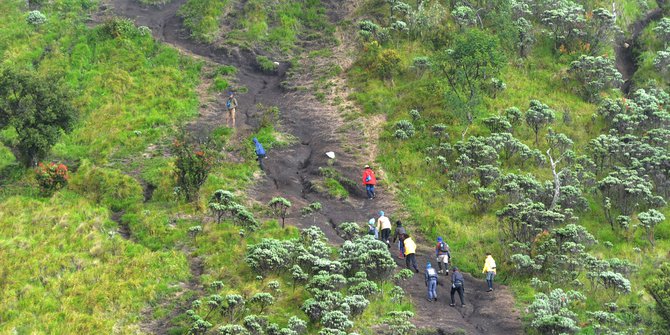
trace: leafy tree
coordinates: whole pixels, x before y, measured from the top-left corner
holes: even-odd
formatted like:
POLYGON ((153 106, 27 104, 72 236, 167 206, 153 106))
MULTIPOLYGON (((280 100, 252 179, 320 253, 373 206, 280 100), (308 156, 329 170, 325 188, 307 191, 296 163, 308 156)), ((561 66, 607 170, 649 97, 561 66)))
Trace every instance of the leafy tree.
POLYGON ((297 284, 301 283, 305 283, 309 279, 309 275, 303 271, 301 267, 296 264, 292 267, 291 271, 291 275, 293 280, 293 290, 295 291, 297 284))
POLYGON ((46 23, 47 19, 45 15, 43 14, 38 10, 34 10, 30 12, 29 13, 26 19, 27 23, 34 26, 40 26, 46 23))
POLYGON ((633 170, 619 169, 609 173, 609 175, 599 181, 597 186, 603 197, 612 201, 616 208, 620 210, 623 215, 631 215, 636 208, 651 203, 653 196, 652 191, 653 185, 647 180, 639 176, 637 172, 633 170))
POLYGON ((514 127, 518 126, 520 124, 522 115, 521 111, 516 107, 510 107, 506 109, 505 108, 504 115, 505 117, 508 122, 514 127))
POLYGON ((608 289, 612 289, 616 293, 631 293, 631 285, 629 280, 619 273, 611 271, 603 271, 598 274, 598 278, 603 286, 608 289))
POLYGON ((395 131, 394 136, 400 140, 404 140, 414 136, 415 132, 415 129, 413 123, 408 120, 401 120, 395 123, 395 131))
POLYGON ((236 202, 234 200, 234 196, 231 192, 224 190, 219 190, 215 191, 209 202, 208 206, 215 216, 217 221, 217 223, 221 223, 222 218, 228 213, 236 202))
POLYGON ((616 68, 612 60, 599 56, 594 57, 586 55, 582 55, 579 59, 571 63, 569 71, 573 76, 573 78, 583 85, 583 94, 586 99, 590 101, 595 101, 602 90, 606 89, 619 87, 623 82, 622 76, 616 68))
POLYGON ((250 335, 249 331, 242 326, 234 324, 230 324, 219 327, 217 330, 218 334, 223 335, 250 335))
POLYGON ((654 56, 653 64, 656 69, 662 73, 667 73, 670 68, 670 49, 667 49, 663 50, 657 51, 655 58, 654 56))
POLYGON ((670 43, 670 18, 666 17, 662 17, 657 23, 656 27, 653 28, 653 31, 657 36, 664 44, 664 48, 667 48, 668 44, 669 41, 670 43))
POLYGON ((349 273, 353 274, 360 271, 365 272, 370 279, 375 280, 383 280, 389 277, 397 265, 389 253, 387 245, 383 242, 374 239, 369 236, 363 236, 350 241, 345 241, 340 250, 340 259, 349 273))
POLYGON ((315 223, 316 217, 315 219, 316 214, 322 210, 322 204, 319 202, 313 202, 306 206, 301 209, 301 215, 305 216, 312 215, 313 219, 313 223, 315 223))
POLYGON ((561 46, 569 48, 571 42, 574 43, 574 40, 584 34, 583 28, 585 24, 584 11, 583 7, 569 0, 560 0, 550 9, 543 12, 541 16, 541 20, 550 30, 552 38, 554 42, 554 49, 559 50, 561 46))
POLYGON ((10 127, 17 132, 17 144, 4 143, 13 151, 15 157, 27 167, 32 166, 45 157, 51 147, 56 143, 63 132, 69 132, 73 128, 78 112, 72 103, 71 93, 63 87, 57 79, 41 77, 31 72, 7 68, 0 71, 0 130, 10 127))
POLYGON ((471 193, 476 200, 475 205, 476 210, 481 213, 487 210, 495 201, 496 194, 495 190, 487 188, 481 187, 471 193))
POLYGON ((501 223, 501 232, 510 240, 525 243, 529 243, 533 241, 536 235, 544 230, 556 226, 565 221, 565 215, 551 210, 546 209, 544 204, 528 200, 515 204, 509 204, 495 213, 501 223))
POLYGON ((255 305, 259 307, 259 313, 262 314, 265 309, 271 305, 274 304, 274 297, 269 293, 263 292, 262 292, 254 294, 249 300, 249 304, 255 305))
POLYGON ((649 276, 649 281, 645 284, 645 288, 650 295, 655 300, 656 304, 655 308, 660 318, 661 328, 670 328, 670 263, 667 262, 662 264, 653 276, 649 276))
POLYGON ((192 139, 188 139, 183 132, 174 142, 172 150, 175 156, 175 173, 178 195, 184 195, 187 201, 191 202, 197 200, 199 195, 199 189, 207 179, 209 172, 214 165, 215 153, 213 149, 213 143, 210 141, 202 143, 198 143, 192 139))
POLYGON ((198 225, 197 225, 189 228, 188 231, 189 235, 193 238, 194 242, 196 242, 197 235, 201 233, 202 231, 202 226, 198 225))
POLYGON ((274 197, 267 205, 272 209, 273 213, 281 218, 282 228, 284 228, 286 215, 288 214, 288 210, 292 205, 290 201, 282 197, 274 197))
POLYGON ((568 291, 567 293, 560 289, 555 289, 548 294, 540 293, 536 294, 535 299, 532 304, 528 307, 533 316, 531 326, 543 334, 551 334, 553 335, 575 333, 580 329, 576 322, 577 316, 574 312, 569 309, 572 304, 579 301, 585 300, 585 298, 581 293, 573 291, 568 291))
MULTIPOLYGON (((432 61, 434 69, 445 77, 452 92, 460 101, 469 104, 473 102, 481 90, 483 80, 497 75, 504 64, 505 60, 497 39, 483 31, 472 29, 456 37, 451 48, 438 52, 432 61)), ((469 113, 467 119, 471 122, 472 117, 469 113)))
POLYGON ((353 322, 351 322, 345 314, 340 311, 332 311, 324 314, 321 319, 321 323, 324 327, 333 329, 344 330, 348 329, 353 327, 353 322))
POLYGON ((295 316, 293 316, 289 319, 288 324, 288 328, 295 332, 296 335, 302 335, 306 334, 307 330, 307 323, 303 320, 295 316))
POLYGON ((343 239, 347 240, 351 240, 360 235, 360 231, 361 229, 359 225, 357 223, 353 222, 343 222, 338 225, 337 229, 338 233, 343 239))
POLYGON ((286 247, 286 244, 280 241, 272 239, 264 239, 259 243, 248 247, 245 259, 248 265, 258 273, 264 276, 268 274, 277 272, 285 269, 289 264, 289 253, 286 247))
POLYGON ((526 123, 533 131, 535 135, 535 144, 538 145, 538 135, 540 130, 545 126, 549 124, 554 122, 555 118, 555 112, 546 105, 537 100, 531 100, 529 109, 525 112, 525 119, 526 123))
POLYGON ((644 212, 638 214, 638 219, 644 228, 646 232, 647 238, 653 248, 655 245, 655 230, 656 226, 665 220, 665 216, 660 212, 654 209, 649 209, 648 211, 644 212))
POLYGON ((458 6, 452 11, 452 15, 455 21, 458 25, 461 32, 464 28, 476 25, 477 21, 477 17, 475 11, 471 7, 465 6, 458 6))
POLYGON ((583 38, 587 44, 590 55, 597 55, 602 49, 603 45, 607 45, 612 42, 613 38, 620 30, 616 24, 616 16, 604 8, 595 8, 587 17, 587 23, 585 29, 585 33, 583 38))
POLYGON ((514 21, 514 26, 517 32, 516 45, 519 51, 519 55, 524 58, 529 54, 531 48, 535 41, 535 38, 532 31, 532 25, 530 21, 525 18, 521 17, 514 21))
POLYGON ((388 326, 391 335, 411 335, 416 333, 416 326, 409 321, 414 315, 412 312, 406 311, 394 311, 386 314, 384 321, 388 326))
POLYGON ((493 133, 507 133, 511 132, 512 128, 512 124, 508 121, 506 117, 502 116, 493 116, 487 118, 483 120, 484 125, 493 133))
POLYGON ((392 49, 384 49, 377 55, 372 65, 373 70, 384 80, 390 80, 393 86, 393 75, 399 72, 401 59, 397 51, 392 49))

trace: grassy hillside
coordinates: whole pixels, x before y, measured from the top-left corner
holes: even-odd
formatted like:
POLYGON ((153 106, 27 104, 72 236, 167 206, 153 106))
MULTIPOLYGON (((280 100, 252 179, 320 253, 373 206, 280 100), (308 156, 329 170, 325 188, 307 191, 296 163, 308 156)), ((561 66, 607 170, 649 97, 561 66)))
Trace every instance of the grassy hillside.
MULTIPOLYGON (((661 262, 666 261, 670 243, 670 225, 666 219, 655 228, 656 244, 652 249, 643 228, 630 231, 610 229, 603 207, 603 196, 596 184, 607 174, 595 171, 591 183, 577 175, 586 206, 575 210, 576 217, 568 221, 583 226, 600 242, 586 248, 591 255, 604 260, 616 258, 629 262, 636 269, 626 275, 632 286, 628 294, 603 294, 602 289, 576 261, 567 272, 552 270, 551 264, 545 264, 540 271, 534 271, 512 256, 524 254, 503 231, 507 226, 499 212, 515 201, 506 191, 509 175, 529 175, 545 187, 544 205, 549 208, 554 182, 547 152, 550 147, 555 160, 560 154, 547 138, 547 126, 541 128, 538 142, 523 118, 532 100, 539 100, 554 111, 555 120, 548 125, 556 133, 565 134, 572 142, 569 163, 558 167, 581 175, 586 167, 579 157, 591 154, 590 140, 610 131, 610 126, 599 111, 600 104, 607 99, 622 100, 621 93, 613 89, 603 89, 594 100, 584 97, 579 78, 570 74, 571 63, 591 50, 583 49, 585 40, 566 40, 556 49, 546 24, 540 21, 533 6, 544 2, 516 2, 530 7, 506 7, 504 2, 475 2, 469 5, 431 1, 420 4, 409 1, 407 8, 397 2, 368 1, 359 13, 370 20, 359 21, 356 33, 360 47, 357 64, 349 73, 350 82, 357 88, 351 98, 359 102, 366 114, 384 113, 388 118, 380 140, 379 162, 399 190, 399 197, 412 215, 411 227, 420 230, 432 238, 443 235, 450 244, 456 264, 474 273, 480 273, 486 251, 497 256, 500 280, 513 286, 521 303, 531 303, 538 293, 557 288, 581 290, 586 296, 585 302, 572 305, 578 316, 580 333, 591 334, 601 324, 589 313, 611 303, 618 304, 620 313, 629 309, 643 318, 625 326, 612 326, 627 333, 643 325, 649 326, 654 318, 653 301, 645 291, 646 282, 661 262), (442 58, 449 47, 447 68, 470 59, 458 59, 459 48, 467 49, 466 43, 474 44, 476 34, 458 39, 469 31, 480 31, 495 44, 495 49, 470 56, 488 59, 496 51, 505 59, 500 65, 485 69, 492 74, 482 79, 472 99, 459 99, 454 92, 459 85, 458 68, 451 73, 441 72, 442 58), (496 149, 492 172, 481 170, 477 156, 486 154, 466 146, 474 138, 496 143, 495 134, 502 132, 487 125, 491 117, 504 117, 509 107, 517 107, 521 113, 519 122, 503 132, 508 132, 531 150, 537 149, 539 164, 532 163, 532 157, 505 159, 504 147, 496 149), (519 55, 518 17, 523 17, 532 25, 524 34, 532 36, 526 55, 519 55), (503 88, 492 87, 491 75, 505 83, 503 88), (481 176, 493 172, 492 180, 484 181, 481 176), (472 13, 479 10, 482 21, 472 13), (576 279, 561 280, 556 275, 576 279)), ((651 68, 645 51, 634 84, 635 88, 666 88, 666 80, 651 68), (648 84, 649 76, 657 81, 648 84)), ((636 2, 617 3, 622 11, 615 22, 626 32, 629 25, 647 11, 636 2)), ((543 254, 543 234, 556 239, 552 232, 556 228, 545 222, 531 234, 535 238, 527 243, 529 259, 543 254)), ((583 1, 586 25, 592 12, 602 3, 583 1)), ((608 42, 596 55, 613 58, 612 42, 608 42)), ((647 37, 642 48, 658 46, 657 37, 647 37)), ((667 217, 670 212, 664 201, 657 209, 667 217)), ((662 187, 657 185, 656 194, 667 199, 662 187)), ((567 258, 574 257, 575 251, 568 251, 567 258)), ((540 332, 558 328, 541 328, 540 332)), ((572 333, 576 329, 562 328, 572 333)), ((631 224, 638 225, 634 216, 631 224)))

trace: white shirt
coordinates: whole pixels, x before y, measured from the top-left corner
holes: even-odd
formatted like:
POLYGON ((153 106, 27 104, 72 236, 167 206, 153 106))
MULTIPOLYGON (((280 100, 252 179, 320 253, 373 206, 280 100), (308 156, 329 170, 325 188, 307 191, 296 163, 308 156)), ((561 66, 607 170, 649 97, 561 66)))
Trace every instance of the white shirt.
POLYGON ((391 229, 392 227, 391 223, 388 217, 384 216, 381 216, 377 221, 377 229, 381 230, 382 229, 391 229), (380 227, 381 225, 381 229, 380 227))

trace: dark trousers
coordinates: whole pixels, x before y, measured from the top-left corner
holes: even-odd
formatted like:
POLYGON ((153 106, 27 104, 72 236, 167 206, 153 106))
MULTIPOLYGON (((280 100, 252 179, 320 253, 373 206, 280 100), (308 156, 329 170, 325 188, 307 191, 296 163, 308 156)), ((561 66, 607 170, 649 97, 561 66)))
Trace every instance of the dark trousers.
POLYGON ((263 159, 265 158, 265 155, 257 155, 257 159, 259 163, 259 166, 261 170, 265 170, 264 169, 263 159))
POLYGON ((381 240, 386 243, 389 239, 390 238, 391 230, 390 228, 385 228, 381 230, 381 240))
POLYGON ((366 190, 368 198, 374 198, 375 196, 375 189, 374 191, 375 185, 370 184, 366 184, 366 190))
POLYGON ((451 298, 451 303, 453 304, 455 303, 454 296, 457 291, 460 299, 461 305, 464 305, 464 290, 463 286, 458 287, 454 287, 452 286, 450 294, 451 298))
POLYGON ((408 254, 405 259, 406 261, 406 267, 411 270, 411 266, 417 272, 418 272, 418 268, 416 260, 416 256, 413 252, 412 254, 408 254))

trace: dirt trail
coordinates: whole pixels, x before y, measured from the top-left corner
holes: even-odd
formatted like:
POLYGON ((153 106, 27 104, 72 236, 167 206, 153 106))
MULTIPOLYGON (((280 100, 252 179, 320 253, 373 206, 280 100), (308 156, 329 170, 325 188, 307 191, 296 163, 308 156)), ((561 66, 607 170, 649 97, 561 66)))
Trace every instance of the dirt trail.
POLYGON ((628 94, 631 89, 633 77, 638 68, 638 57, 636 49, 639 47, 638 43, 638 39, 643 30, 652 22, 661 19, 664 14, 662 9, 665 4, 666 0, 657 0, 658 8, 649 11, 642 17, 631 24, 628 29, 632 36, 623 39, 615 45, 616 62, 616 66, 618 70, 622 75, 624 82, 621 89, 624 94, 628 94))
MULTIPOLYGON (((145 25, 151 28, 155 37, 178 48, 183 51, 219 64, 229 64, 238 67, 237 82, 248 89, 248 93, 238 95, 238 137, 245 138, 258 122, 260 112, 255 105, 259 103, 268 106, 278 106, 281 111, 281 128, 298 139, 296 144, 282 150, 269 150, 265 164, 266 174, 251 191, 251 196, 261 203, 265 203, 274 196, 284 196, 293 202, 293 214, 288 219, 288 223, 303 227, 315 224, 323 229, 330 241, 337 244, 342 242, 333 228, 334 224, 349 221, 362 223, 375 216, 378 210, 392 212, 397 206, 390 191, 383 186, 378 188, 379 197, 372 201, 366 199, 362 187, 349 189, 350 195, 349 200, 338 200, 316 191, 315 185, 321 178, 319 168, 331 166, 351 180, 358 181, 364 159, 342 149, 352 147, 352 143, 343 143, 342 139, 347 138, 351 142, 354 137, 341 133, 342 117, 337 109, 318 102, 304 92, 282 90, 280 84, 285 78, 287 64, 282 63, 276 76, 257 72, 252 61, 255 55, 234 50, 225 50, 212 46, 199 44, 189 40, 176 13, 185 0, 175 0, 164 7, 145 7, 138 4, 137 0, 108 0, 108 11, 135 20, 138 25, 145 25), (300 216, 299 209, 316 200, 324 207, 316 218, 300 216), (329 150, 335 152, 337 158, 329 164, 326 154, 329 150)), ((466 308, 450 308, 446 302, 447 292, 441 285, 439 292, 441 299, 436 303, 426 302, 423 275, 416 275, 405 287, 416 307, 415 324, 420 328, 432 329, 437 333, 451 333, 462 329, 468 334, 518 334, 523 331, 510 292, 503 287, 493 293, 485 293, 485 283, 481 280, 468 277, 466 285, 466 308)), ((188 127, 191 132, 204 137, 213 129, 224 124, 226 120, 215 112, 223 107, 224 96, 222 96, 188 127)), ((354 5, 351 1, 325 0, 331 20, 339 20, 347 15, 347 9, 354 5)), ((419 250, 419 267, 425 267, 426 254, 432 254, 431 250, 419 250)), ((166 328, 154 328, 157 334, 166 328)))

